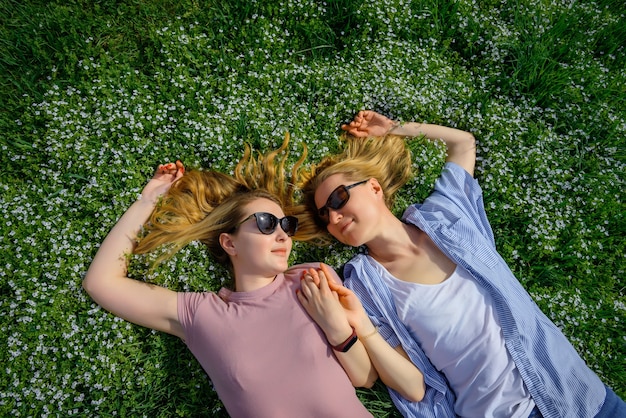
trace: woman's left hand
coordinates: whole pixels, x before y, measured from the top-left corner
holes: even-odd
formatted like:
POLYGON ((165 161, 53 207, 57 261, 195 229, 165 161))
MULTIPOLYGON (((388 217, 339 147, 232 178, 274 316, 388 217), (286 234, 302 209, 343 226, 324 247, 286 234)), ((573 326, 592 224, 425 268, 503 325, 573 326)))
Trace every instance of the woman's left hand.
POLYGON ((369 110, 364 110, 358 112, 350 123, 342 125, 341 128, 356 137, 383 136, 387 134, 394 126, 394 121, 376 112, 369 110))

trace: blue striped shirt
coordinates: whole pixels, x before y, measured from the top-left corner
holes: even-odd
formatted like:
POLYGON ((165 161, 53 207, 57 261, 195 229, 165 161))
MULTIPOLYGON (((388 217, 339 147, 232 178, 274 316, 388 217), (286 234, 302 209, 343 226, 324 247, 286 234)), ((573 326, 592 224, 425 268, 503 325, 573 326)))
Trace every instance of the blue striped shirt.
MULTIPOLYGON (((404 212, 403 221, 414 225, 424 231, 449 258, 469 271, 476 281, 490 293, 500 320, 506 346, 539 410, 545 418, 570 417, 594 417, 599 411, 605 399, 605 386, 579 355, 559 329, 540 310, 497 252, 492 230, 485 213, 481 187, 463 168, 453 163, 446 163, 441 176, 437 181, 433 193, 421 204, 412 205, 404 212)), ((409 402, 392 389, 388 390, 395 404, 404 417, 454 417, 454 393, 448 386, 445 376, 434 367, 398 317, 391 293, 374 267, 377 263, 366 254, 358 254, 346 266, 344 272, 346 285, 358 295, 375 325, 379 326, 381 334, 393 347, 401 345, 415 364, 424 374, 427 389, 425 398, 420 402, 409 402)))

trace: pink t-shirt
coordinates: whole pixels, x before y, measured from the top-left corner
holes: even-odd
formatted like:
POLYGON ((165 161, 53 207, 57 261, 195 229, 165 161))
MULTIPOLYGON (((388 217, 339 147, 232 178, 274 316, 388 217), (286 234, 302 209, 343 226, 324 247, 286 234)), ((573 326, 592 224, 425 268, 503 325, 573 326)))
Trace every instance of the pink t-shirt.
POLYGON ((296 296, 303 268, 317 265, 296 265, 283 274, 279 274, 271 284, 251 292, 234 292, 223 288, 217 293, 178 293, 178 317, 185 331, 185 342, 211 379, 220 398, 232 417, 278 418, 283 417, 372 417, 358 399, 355 390, 345 372, 335 357, 323 333, 302 307, 296 296))

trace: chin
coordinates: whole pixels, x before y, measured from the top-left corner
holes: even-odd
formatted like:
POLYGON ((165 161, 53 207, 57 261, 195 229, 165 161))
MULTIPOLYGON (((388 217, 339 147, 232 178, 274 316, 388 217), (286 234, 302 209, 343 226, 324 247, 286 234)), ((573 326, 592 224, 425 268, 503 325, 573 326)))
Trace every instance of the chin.
POLYGON ((278 273, 281 273, 285 271, 289 268, 289 265, 286 259, 284 263, 282 263, 276 267, 276 270, 278 270, 278 273))
POLYGON ((343 236, 339 238, 335 236, 335 240, 336 239, 343 244, 346 245, 353 247, 358 247, 365 244, 359 239, 359 238, 351 236, 343 236))

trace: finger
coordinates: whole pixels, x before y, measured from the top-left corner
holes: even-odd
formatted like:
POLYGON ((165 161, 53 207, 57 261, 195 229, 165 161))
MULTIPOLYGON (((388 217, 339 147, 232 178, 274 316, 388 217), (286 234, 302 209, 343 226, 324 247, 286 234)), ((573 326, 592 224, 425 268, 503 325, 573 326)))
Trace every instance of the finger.
POLYGON ((343 288, 344 288, 342 285, 330 280, 327 281, 330 290, 334 291, 338 291, 343 288))
POLYGON ((175 165, 172 163, 168 163, 164 164, 160 164, 157 169, 157 173, 160 174, 166 174, 173 168, 175 168, 175 165))
POLYGON ((328 265, 324 263, 320 263, 320 268, 324 273, 327 279, 329 286, 332 290, 339 289, 345 289, 343 283, 338 275, 334 269, 328 265))
POLYGON ((302 305, 304 306, 308 305, 308 300, 307 298, 300 289, 297 289, 296 291, 296 295, 302 305))
POLYGON ((319 275, 317 270, 313 268, 310 268, 307 273, 308 275, 311 279, 314 284, 319 287, 320 281, 319 275))
POLYGON ((174 182, 181 178, 184 174, 185 172, 185 168, 183 164, 180 160, 177 160, 175 166, 176 166, 176 170, 174 182))
POLYGON ((312 294, 311 284, 306 282, 307 281, 303 280, 301 282, 300 292, 307 300, 311 300, 312 294))
POLYGON ((353 292, 342 284, 338 283, 334 281, 328 281, 328 285, 330 290, 336 293, 341 297, 344 297, 349 296, 353 294, 353 292))
POLYGON ((307 273, 303 277, 301 281, 301 288, 307 292, 305 296, 310 297, 315 294, 319 291, 319 277, 316 284, 316 279, 307 273))
POLYGON ((327 277, 321 269, 318 273, 319 277, 319 285, 320 291, 324 292, 328 292, 331 290, 330 289, 327 277))
POLYGON ((320 263, 320 265, 319 270, 323 272, 326 276, 329 282, 334 281, 332 282, 336 282, 336 272, 331 267, 324 263, 320 263))
POLYGON ((342 125, 341 129, 348 132, 349 133, 353 135, 357 130, 358 129, 353 126, 352 126, 349 124, 346 124, 342 125))

